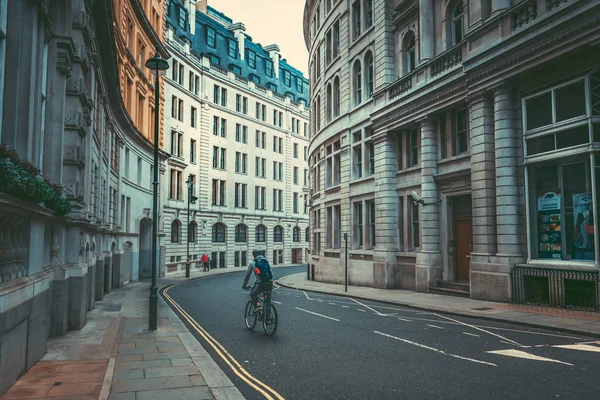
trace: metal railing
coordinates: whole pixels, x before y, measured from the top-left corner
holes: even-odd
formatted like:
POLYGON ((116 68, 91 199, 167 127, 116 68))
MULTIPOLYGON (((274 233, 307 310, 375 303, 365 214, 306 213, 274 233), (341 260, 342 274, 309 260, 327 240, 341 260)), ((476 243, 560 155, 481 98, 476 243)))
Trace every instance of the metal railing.
POLYGON ((599 310, 598 297, 599 271, 570 270, 521 266, 515 266, 511 272, 512 303, 547 305, 561 307, 599 310))

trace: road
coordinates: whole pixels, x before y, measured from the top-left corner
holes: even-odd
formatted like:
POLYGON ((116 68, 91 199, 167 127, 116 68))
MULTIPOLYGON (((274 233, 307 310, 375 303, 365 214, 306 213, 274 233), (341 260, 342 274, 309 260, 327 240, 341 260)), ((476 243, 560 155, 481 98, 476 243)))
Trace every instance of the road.
MULTIPOLYGON (((168 289, 168 294, 193 320, 219 344, 250 374, 264 384, 269 390, 258 391, 239 377, 202 335, 193 331, 198 339, 228 375, 247 399, 277 398, 273 391, 286 399, 589 399, 599 399, 600 340, 576 335, 421 311, 373 302, 280 288, 274 290, 273 297, 279 313, 279 327, 274 337, 267 337, 259 324, 253 333, 244 327, 243 310, 249 294, 240 289, 244 277, 242 271, 188 282, 168 289)), ((302 271, 302 267, 273 268, 275 278, 302 271)))

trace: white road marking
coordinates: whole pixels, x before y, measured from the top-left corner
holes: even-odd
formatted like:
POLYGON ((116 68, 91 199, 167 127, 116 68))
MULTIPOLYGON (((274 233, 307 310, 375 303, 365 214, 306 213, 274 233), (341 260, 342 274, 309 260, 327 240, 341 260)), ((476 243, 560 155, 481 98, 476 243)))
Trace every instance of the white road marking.
POLYGON ((448 356, 469 361, 483 364, 493 366, 497 366, 496 364, 460 356, 453 354, 428 346, 414 342, 394 336, 377 331, 374 331, 374 333, 397 340, 420 347, 426 349, 448 356))
POLYGON ((577 344, 600 344, 600 341, 590 341, 586 342, 581 342, 577 344))
POLYGON ((444 329, 444 328, 434 325, 428 324, 426 324, 427 326, 439 329, 444 329))
POLYGON ((583 344, 575 344, 571 345, 555 345, 551 347, 569 349, 573 350, 577 350, 595 352, 600 352, 600 347, 583 344))
POLYGON ((311 300, 307 293, 303 291, 303 292, 308 300, 311 300))
POLYGON ((294 307, 298 310, 308 313, 325 318, 339 322, 341 320, 331 317, 321 314, 317 313, 307 310, 303 309, 304 308, 294 307))
POLYGON ((272 300, 270 300, 274 303, 279 304, 281 305, 282 303, 278 301, 272 300))
POLYGON ((401 320, 407 322, 413 322, 410 320, 398 317, 396 318, 399 320, 401 320))
POLYGON ((470 333, 466 332, 462 332, 463 334, 476 337, 480 337, 480 335, 470 333))
POLYGON ((460 324, 489 334, 493 336, 495 336, 506 341, 511 342, 511 344, 515 345, 519 347, 525 347, 517 342, 497 334, 478 327, 461 321, 456 320, 452 318, 437 314, 433 314, 436 316, 440 318, 444 318, 446 319, 460 324))
POLYGON ((349 306, 343 305, 341 306, 344 308, 351 308, 349 306))
POLYGON ((329 302, 328 304, 330 305, 334 305, 334 306, 337 304, 329 302))
POLYGON ((557 360, 552 359, 534 355, 520 350, 509 349, 509 350, 486 351, 487 353, 492 354, 502 355, 511 357, 520 358, 538 361, 550 362, 573 366, 573 364, 568 363, 557 360))
POLYGON ((383 316, 383 314, 382 314, 376 310, 356 300, 352 298, 353 301, 362 306, 372 311, 378 315, 383 316))
POLYGON ((365 310, 361 309, 356 309, 361 312, 367 312, 365 310))

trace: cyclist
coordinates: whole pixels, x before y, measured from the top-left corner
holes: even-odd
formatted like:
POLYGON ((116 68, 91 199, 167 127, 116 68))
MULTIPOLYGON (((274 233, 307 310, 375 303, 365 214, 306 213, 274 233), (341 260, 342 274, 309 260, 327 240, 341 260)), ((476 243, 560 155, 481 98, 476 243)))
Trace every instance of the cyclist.
POLYGON ((258 300, 258 295, 264 292, 270 292, 273 286, 272 275, 268 261, 261 253, 259 250, 253 250, 252 255, 254 259, 249 265, 245 277, 242 287, 245 290, 251 289, 250 297, 255 305, 255 312, 260 311, 262 306, 258 300), (256 280, 253 287, 247 286, 250 276, 254 272, 256 276, 256 280))

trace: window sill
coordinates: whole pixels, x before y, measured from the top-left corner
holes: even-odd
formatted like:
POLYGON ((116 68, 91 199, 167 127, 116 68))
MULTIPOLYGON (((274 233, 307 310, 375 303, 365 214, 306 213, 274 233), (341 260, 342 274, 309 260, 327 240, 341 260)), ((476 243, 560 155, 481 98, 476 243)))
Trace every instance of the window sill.
POLYGON ((360 248, 356 249, 349 250, 349 254, 358 255, 372 255, 373 253, 373 249, 367 249, 367 250, 360 248))
POLYGON ((400 175, 412 172, 417 171, 421 169, 421 166, 417 164, 417 165, 412 167, 401 170, 398 170, 396 174, 397 176, 400 175))
POLYGON ((356 185, 376 179, 374 175, 370 175, 368 176, 362 177, 354 180, 350 182, 350 185, 356 185))
POLYGON ((451 163, 451 162, 469 158, 471 157, 471 154, 468 152, 467 152, 448 158, 442 159, 438 161, 438 165, 442 165, 447 163, 451 163))
POLYGON ((221 208, 225 208, 228 206, 224 205, 216 204, 212 204, 213 207, 221 208))
POLYGON ((338 191, 341 189, 341 184, 338 184, 331 186, 325 189, 325 193, 328 193, 338 191))
POLYGON ((414 250, 416 251, 405 251, 397 252, 396 255, 398 257, 405 257, 416 258, 418 253, 418 251, 414 250))

